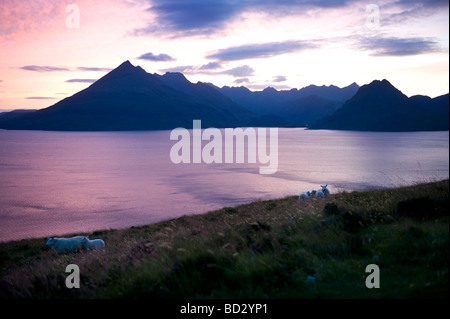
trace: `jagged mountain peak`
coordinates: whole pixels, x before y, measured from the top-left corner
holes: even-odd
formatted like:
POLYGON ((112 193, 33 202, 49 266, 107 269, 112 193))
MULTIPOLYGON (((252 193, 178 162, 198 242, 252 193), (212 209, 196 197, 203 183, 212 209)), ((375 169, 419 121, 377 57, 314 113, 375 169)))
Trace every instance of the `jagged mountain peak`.
POLYGON ((414 96, 409 98, 396 88, 387 80, 384 79, 382 80, 375 80, 368 84, 361 87, 352 98, 347 101, 343 106, 330 116, 322 119, 310 126, 310 128, 371 131, 381 131, 448 130, 448 97, 441 100, 437 98, 433 99, 423 96, 414 96))
POLYGON ((392 101, 393 99, 398 100, 404 100, 408 97, 395 87, 387 80, 383 79, 384 80, 375 80, 368 84, 362 86, 356 93, 351 100, 358 100, 364 98, 364 99, 371 98, 377 101, 381 101, 386 100, 392 101))
POLYGON ((119 73, 143 73, 147 73, 146 71, 139 66, 135 66, 128 60, 126 60, 126 61, 122 63, 117 67, 110 72, 111 74, 112 72, 119 73))
POLYGON ((165 78, 175 79, 188 81, 184 74, 180 72, 167 72, 162 76, 165 78))
POLYGON ((117 67, 120 68, 134 68, 134 67, 129 60, 127 60, 125 61, 117 67))
POLYGON ((277 90, 273 87, 269 86, 265 88, 262 92, 269 93, 273 92, 274 93, 279 91, 277 90))
POLYGON ((192 119, 201 118, 207 126, 216 127, 257 126, 278 126, 307 125, 317 128, 375 130, 448 129, 448 98, 448 94, 434 99, 422 96, 407 97, 387 80, 376 80, 361 87, 354 83, 346 87, 311 85, 302 89, 278 90, 270 86, 261 91, 251 91, 244 86, 219 88, 209 83, 191 83, 181 72, 168 72, 163 75, 152 74, 126 60, 107 74, 87 88, 44 109, 24 114, 5 114, 0 117, 0 128, 15 129, 78 130, 122 130, 171 129, 175 127, 186 127, 192 124, 192 119), (322 118, 320 125, 309 125, 322 118))
POLYGON ((153 74, 156 76, 165 83, 165 84, 175 88, 180 89, 193 85, 182 73, 178 72, 167 72, 163 75, 153 74))
POLYGON ((113 91, 115 90, 135 92, 140 91, 146 91, 158 87, 162 85, 158 79, 151 74, 146 72, 144 69, 139 66, 135 66, 127 60, 98 80, 89 87, 104 91, 113 91))
POLYGON ((399 90, 388 81, 389 80, 384 79, 382 80, 375 80, 370 83, 363 86, 364 87, 369 87, 373 89, 377 89, 394 91, 401 92, 400 90, 399 90))

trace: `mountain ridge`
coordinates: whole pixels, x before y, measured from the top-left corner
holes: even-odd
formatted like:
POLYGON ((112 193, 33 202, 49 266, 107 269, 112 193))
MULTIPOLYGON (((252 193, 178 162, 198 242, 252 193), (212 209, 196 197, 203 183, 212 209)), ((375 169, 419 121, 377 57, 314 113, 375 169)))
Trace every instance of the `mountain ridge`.
MULTIPOLYGON (((194 95, 173 88, 162 81, 158 76, 145 72, 141 67, 132 65, 128 60, 86 88, 46 108, 21 116, 10 117, 0 116, 0 128, 9 129, 83 131, 155 130, 170 129, 178 127, 192 127, 192 119, 201 119, 205 126, 218 127, 255 126, 264 123, 279 126, 287 126, 287 122, 276 116, 269 119, 263 118, 233 103, 225 97, 221 101, 217 98, 208 99, 200 94, 194 95)), ((185 84, 194 86, 194 91, 205 89, 189 82, 185 84)))
POLYGON ((355 82, 345 87, 310 85, 300 89, 280 90, 270 87, 260 91, 252 91, 245 87, 218 87, 213 84, 201 82, 192 83, 180 72, 167 72, 163 75, 149 73, 139 66, 134 66, 127 60, 86 88, 46 108, 34 111, 0 113, 0 129, 87 131, 152 130, 165 130, 180 127, 191 128, 193 119, 201 119, 203 127, 245 127, 251 126, 274 127, 306 127, 312 129, 332 129, 386 131, 437 130, 448 130, 448 94, 433 98, 421 94, 408 97, 386 80, 375 80, 361 87, 355 82))
POLYGON ((277 114, 290 121, 297 126, 306 126, 316 121, 321 118, 329 115, 342 106, 344 102, 355 94, 359 87, 355 82, 348 86, 341 88, 333 85, 327 86, 322 86, 310 85, 301 89, 279 90, 269 87, 261 91, 251 91, 245 87, 233 87, 225 86, 219 89, 222 93, 230 98, 237 103, 245 107, 256 114, 277 114), (310 97, 315 95, 315 99, 310 97))
POLYGON ((308 128, 315 129, 351 130, 368 131, 422 131, 449 130, 449 125, 448 116, 449 112, 448 105, 449 93, 435 98, 417 95, 408 97, 399 90, 394 87, 390 82, 385 79, 383 80, 375 80, 368 84, 361 87, 353 97, 345 102, 344 105, 331 115, 319 120, 308 128))

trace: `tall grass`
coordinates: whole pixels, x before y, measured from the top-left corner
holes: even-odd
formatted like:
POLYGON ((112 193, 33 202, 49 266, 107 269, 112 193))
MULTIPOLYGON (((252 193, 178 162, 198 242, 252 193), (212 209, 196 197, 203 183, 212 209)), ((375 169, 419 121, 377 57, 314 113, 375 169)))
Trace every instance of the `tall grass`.
POLYGON ((119 230, 101 230, 90 234, 90 238, 103 238, 106 243, 105 249, 61 255, 45 248, 45 239, 31 239, 0 244, 0 298, 277 298, 448 298, 449 230, 448 208, 449 184, 447 180, 399 188, 358 192, 341 192, 322 199, 311 198, 302 201, 293 196, 276 200, 260 201, 236 207, 228 207, 202 215, 187 216, 151 225, 119 230), (81 284, 80 289, 68 289, 65 285, 65 267, 71 263, 79 265, 81 284), (368 289, 365 285, 365 266, 376 263, 380 268, 380 289, 368 289), (425 215, 407 207, 416 205, 413 199, 423 199, 425 215))

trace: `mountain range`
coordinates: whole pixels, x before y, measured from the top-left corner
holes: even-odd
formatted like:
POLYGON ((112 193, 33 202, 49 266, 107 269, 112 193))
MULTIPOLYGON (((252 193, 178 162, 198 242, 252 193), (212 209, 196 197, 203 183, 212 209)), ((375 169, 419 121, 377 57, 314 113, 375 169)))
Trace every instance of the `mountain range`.
POLYGON ((251 91, 244 87, 228 87, 226 86, 219 90, 235 102, 257 114, 276 114, 291 122, 296 126, 308 126, 324 116, 330 115, 343 105, 344 102, 355 94, 359 88, 358 84, 354 83, 349 86, 342 88, 335 86, 320 86, 311 85, 299 90, 295 89, 278 91, 270 86, 262 91, 251 91))
POLYGON ((442 131, 449 130, 449 94, 443 95, 435 98, 419 95, 408 97, 386 80, 376 80, 369 84, 362 86, 353 97, 346 101, 343 106, 331 115, 321 119, 309 127, 312 129, 332 129, 347 130, 370 131, 442 131))
MULTIPOLYGON (((233 102, 209 86, 200 84, 196 85, 189 82, 181 83, 180 78, 175 81, 182 88, 175 89, 165 83, 174 80, 169 73, 166 79, 148 73, 138 66, 133 66, 130 62, 126 61, 85 89, 46 108, 11 118, 11 114, 6 113, 0 117, 0 128, 13 129, 43 130, 90 131, 145 130, 172 129, 176 127, 192 127, 192 119, 201 119, 204 126, 221 127, 246 125, 253 126, 264 124, 264 119, 233 102)), ((272 117, 269 122, 282 126, 286 125, 285 121, 277 117, 272 117)))
POLYGON ((309 86, 304 88, 280 91, 269 87, 262 91, 253 92, 244 87, 217 87, 212 84, 200 82, 194 84, 187 80, 182 73, 167 73, 163 75, 148 73, 139 66, 133 66, 128 60, 83 90, 46 108, 38 110, 18 110, 0 114, 0 128, 6 129, 83 131, 154 130, 165 130, 180 127, 191 128, 193 119, 201 119, 203 127, 286 127, 305 126, 312 128, 371 130, 448 130, 448 94, 434 99, 423 96, 406 97, 386 80, 373 82, 360 87, 355 83, 343 88, 332 86, 309 86))

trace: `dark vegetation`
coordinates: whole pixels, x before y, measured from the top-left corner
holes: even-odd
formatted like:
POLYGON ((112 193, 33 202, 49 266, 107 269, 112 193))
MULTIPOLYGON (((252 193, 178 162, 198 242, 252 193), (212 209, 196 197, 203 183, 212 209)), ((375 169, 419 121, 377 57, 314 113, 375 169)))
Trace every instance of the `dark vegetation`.
POLYGON ((407 187, 359 192, 341 192, 322 199, 312 198, 300 201, 296 195, 277 200, 261 201, 236 207, 228 207, 202 215, 187 216, 151 225, 118 230, 100 230, 91 234, 90 238, 103 238, 106 243, 106 249, 61 255, 45 248, 45 239, 30 239, 0 244, 0 298, 255 298, 449 298, 449 180, 407 187), (80 267, 81 288, 76 289, 65 288, 65 267, 72 262, 80 267), (367 289, 365 267, 374 263, 380 267, 380 288, 367 289))

